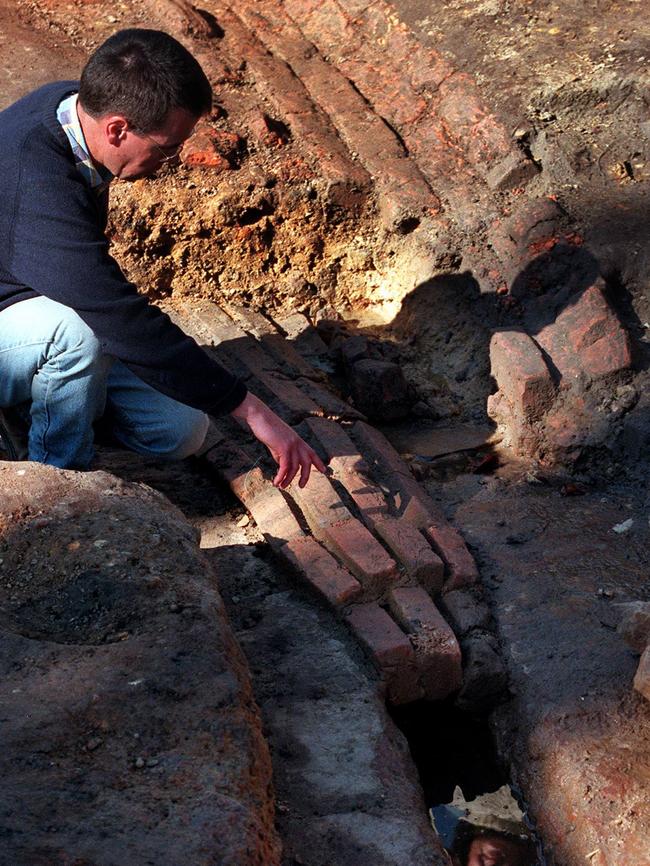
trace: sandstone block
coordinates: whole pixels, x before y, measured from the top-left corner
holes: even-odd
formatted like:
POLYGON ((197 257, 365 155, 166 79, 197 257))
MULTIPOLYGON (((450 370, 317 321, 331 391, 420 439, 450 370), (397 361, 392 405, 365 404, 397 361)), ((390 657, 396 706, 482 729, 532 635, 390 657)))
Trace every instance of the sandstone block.
POLYGON ((369 653, 374 663, 379 670, 385 683, 388 700, 396 704, 405 703, 418 699, 422 693, 419 681, 415 652, 410 640, 400 629, 385 610, 375 603, 369 603, 352 607, 347 617, 347 622, 355 635, 369 653))
POLYGON ((460 648, 452 630, 442 616, 425 590, 420 587, 404 587, 391 590, 389 601, 392 613, 403 629, 408 632, 414 647, 425 697, 430 700, 442 700, 460 688, 463 680, 460 648))
POLYGON ((526 333, 518 331, 504 331, 495 333, 491 339, 490 348, 491 371, 500 390, 505 396, 513 410, 514 416, 520 416, 528 422, 533 422, 541 419, 551 406, 555 396, 555 387, 549 370, 540 350, 526 333))
POLYGON ((311 536, 293 540, 281 546, 279 552, 301 576, 305 582, 334 607, 340 607, 349 604, 361 595, 362 588, 358 581, 345 569, 311 536))

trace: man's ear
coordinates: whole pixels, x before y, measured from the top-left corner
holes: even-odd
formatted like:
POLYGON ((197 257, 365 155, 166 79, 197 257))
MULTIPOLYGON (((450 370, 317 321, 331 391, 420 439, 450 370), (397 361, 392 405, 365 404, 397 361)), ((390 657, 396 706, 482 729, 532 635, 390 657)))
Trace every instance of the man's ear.
POLYGON ((103 124, 105 137, 108 143, 114 147, 118 147, 123 143, 130 128, 127 120, 123 116, 117 115, 113 115, 105 118, 103 124))

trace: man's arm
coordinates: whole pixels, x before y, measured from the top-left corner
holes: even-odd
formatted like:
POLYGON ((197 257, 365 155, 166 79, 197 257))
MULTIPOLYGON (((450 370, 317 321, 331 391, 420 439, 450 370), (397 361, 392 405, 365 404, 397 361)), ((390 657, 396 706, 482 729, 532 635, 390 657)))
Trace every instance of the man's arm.
POLYGON ((299 437, 297 433, 277 416, 266 404, 249 392, 242 402, 231 414, 235 418, 245 421, 256 438, 266 446, 279 467, 273 483, 276 487, 287 488, 300 469, 299 487, 304 487, 309 479, 312 465, 323 474, 327 469, 316 453, 299 437))

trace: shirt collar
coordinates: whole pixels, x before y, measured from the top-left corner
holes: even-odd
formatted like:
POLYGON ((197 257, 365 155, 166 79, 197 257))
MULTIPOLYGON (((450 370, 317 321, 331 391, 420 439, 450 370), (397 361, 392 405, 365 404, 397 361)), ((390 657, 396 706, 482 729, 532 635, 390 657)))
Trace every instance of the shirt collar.
POLYGON ((62 127, 69 141, 75 160, 76 167, 85 179, 97 194, 102 193, 108 186, 113 176, 108 170, 101 166, 97 167, 90 156, 83 132, 78 118, 77 109, 78 93, 73 93, 62 100, 59 104, 57 110, 57 119, 62 127))

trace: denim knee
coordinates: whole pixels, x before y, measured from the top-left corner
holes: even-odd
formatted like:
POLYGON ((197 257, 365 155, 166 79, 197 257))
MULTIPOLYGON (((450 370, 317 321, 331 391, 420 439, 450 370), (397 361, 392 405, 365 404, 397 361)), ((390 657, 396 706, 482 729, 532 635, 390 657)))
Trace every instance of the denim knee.
POLYGON ((176 440, 170 437, 170 445, 174 445, 164 457, 171 460, 181 460, 193 455, 200 449, 204 442, 208 431, 209 419, 207 415, 198 411, 194 414, 186 418, 183 425, 177 425, 175 431, 170 431, 176 440))

